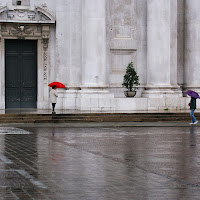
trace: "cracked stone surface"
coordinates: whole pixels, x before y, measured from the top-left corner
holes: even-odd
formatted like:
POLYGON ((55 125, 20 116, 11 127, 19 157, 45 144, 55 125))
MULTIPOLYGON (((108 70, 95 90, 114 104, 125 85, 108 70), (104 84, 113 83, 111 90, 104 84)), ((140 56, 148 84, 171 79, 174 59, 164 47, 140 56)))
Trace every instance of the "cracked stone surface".
POLYGON ((200 195, 200 129, 198 126, 186 127, 163 127, 76 127, 72 128, 68 127, 29 127, 17 128, 11 127, 0 127, 0 199, 22 199, 28 200, 32 199, 73 200, 153 200, 179 199, 184 200, 192 200, 199 199, 200 195))

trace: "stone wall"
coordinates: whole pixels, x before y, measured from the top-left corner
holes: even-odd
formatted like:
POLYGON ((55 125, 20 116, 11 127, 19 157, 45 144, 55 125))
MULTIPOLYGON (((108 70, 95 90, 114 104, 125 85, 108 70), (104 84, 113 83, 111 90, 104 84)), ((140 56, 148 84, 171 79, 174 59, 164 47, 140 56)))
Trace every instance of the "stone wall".
MULTIPOLYGON (((60 90, 59 95, 58 108, 73 109, 95 109, 99 110, 110 109, 127 109, 122 105, 127 102, 132 103, 132 109, 143 109, 140 100, 145 104, 144 108, 153 110, 168 107, 175 109, 185 108, 187 99, 182 97, 182 90, 191 89, 200 90, 199 78, 198 74, 200 62, 199 54, 200 50, 200 16, 199 12, 200 8, 200 0, 58 0, 54 1, 40 0, 27 0, 30 4, 29 8, 25 8, 33 12, 38 5, 40 9, 37 14, 38 20, 40 11, 49 13, 53 18, 56 17, 56 24, 49 25, 48 40, 48 50, 45 52, 41 49, 45 47, 43 35, 26 39, 37 39, 39 43, 38 56, 38 63, 43 66, 38 66, 40 73, 45 68, 44 61, 48 66, 46 76, 48 77, 47 82, 58 81, 63 82, 70 90, 60 90), (132 61, 140 79, 140 84, 138 93, 133 101, 124 98, 122 83, 127 64, 132 61), (43 58, 47 55, 47 59, 43 58)), ((39 101, 38 108, 51 108, 48 99, 49 89, 46 82, 43 89, 38 89, 39 101)), ((0 7, 8 5, 12 12, 15 7, 12 0, 0 0, 0 7)), ((0 90, 1 96, 0 105, 2 109, 5 102, 4 82, 0 90)), ((5 19, 9 22, 18 23, 11 20, 12 15, 8 16, 7 12, 2 12, 0 19, 5 19)), ((0 55, 3 59, 4 45, 3 47, 3 39, 1 43, 0 55)), ((0 66, 1 72, 4 72, 4 64, 2 60, 0 66)), ((24 18, 19 13, 17 20, 24 18)), ((43 14, 41 20, 48 20, 43 14)), ((40 75, 38 80, 42 80, 44 74, 40 75)), ((1 73, 1 83, 5 79, 1 73)), ((30 23, 34 22, 29 15, 30 23)))

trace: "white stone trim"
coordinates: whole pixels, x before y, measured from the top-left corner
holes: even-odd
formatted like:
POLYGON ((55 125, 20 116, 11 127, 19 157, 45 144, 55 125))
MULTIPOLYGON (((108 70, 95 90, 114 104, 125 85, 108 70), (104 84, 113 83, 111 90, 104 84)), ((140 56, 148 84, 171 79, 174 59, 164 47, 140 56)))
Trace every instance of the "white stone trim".
POLYGON ((28 40, 37 40, 37 74, 38 72, 37 81, 37 108, 41 109, 45 109, 49 108, 48 102, 49 94, 48 82, 49 76, 48 78, 49 66, 49 49, 48 51, 49 34, 50 30, 49 25, 40 25, 30 24, 31 33, 29 34, 23 31, 18 33, 13 34, 10 30, 14 30, 12 26, 17 24, 15 24, 9 23, 11 24, 3 24, 4 28, 2 30, 2 24, 0 27, 0 53, 1 57, 0 66, 0 109, 5 109, 5 39, 17 39, 22 38, 28 40), (44 56, 45 53, 45 58, 44 56))
POLYGON ((4 12, 5 11, 7 11, 7 6, 3 6, 5 7, 1 7, 0 10, 0 14, 4 12))
POLYGON ((0 8, 0 15, 2 15, 1 19, 0 17, 0 22, 4 22, 21 23, 28 23, 47 24, 54 24, 56 20, 55 19, 48 11, 38 6, 33 9, 30 9, 30 7, 18 6, 14 8, 6 6, 0 8), (7 15, 7 17, 6 18, 3 14, 5 11, 7 15))
POLYGON ((48 17, 50 19, 48 21, 52 22, 50 23, 55 23, 55 18, 50 14, 52 13, 50 13, 46 10, 38 6, 37 5, 36 10, 37 12, 42 14, 48 17))
POLYGON ((0 44, 0 57, 1 61, 0 62, 0 109, 5 109, 5 66, 4 68, 5 64, 5 55, 4 50, 5 52, 4 48, 5 44, 4 46, 5 42, 4 39, 1 39, 0 44))

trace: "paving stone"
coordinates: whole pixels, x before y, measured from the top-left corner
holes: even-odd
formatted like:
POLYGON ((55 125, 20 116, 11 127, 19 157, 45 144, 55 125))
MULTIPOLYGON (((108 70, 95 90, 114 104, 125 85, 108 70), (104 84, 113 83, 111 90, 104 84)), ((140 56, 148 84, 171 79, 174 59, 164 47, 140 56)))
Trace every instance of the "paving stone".
POLYGON ((200 150, 200 128, 198 127, 91 127, 72 128, 68 127, 23 127, 19 127, 21 132, 25 131, 30 134, 0 134, 0 199, 28 199, 77 200, 151 200, 182 199, 192 200, 199 199, 200 193, 200 164, 199 160, 200 150))

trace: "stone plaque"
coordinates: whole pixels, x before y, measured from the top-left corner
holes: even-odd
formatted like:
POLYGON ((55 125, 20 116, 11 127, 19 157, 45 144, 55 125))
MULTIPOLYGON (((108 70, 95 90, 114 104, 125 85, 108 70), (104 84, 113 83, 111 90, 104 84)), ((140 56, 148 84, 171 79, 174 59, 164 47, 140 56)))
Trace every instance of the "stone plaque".
POLYGON ((110 0, 110 4, 111 22, 111 28, 114 32, 113 38, 131 38, 132 36, 132 29, 135 29, 136 25, 136 1, 134 0, 110 0))

